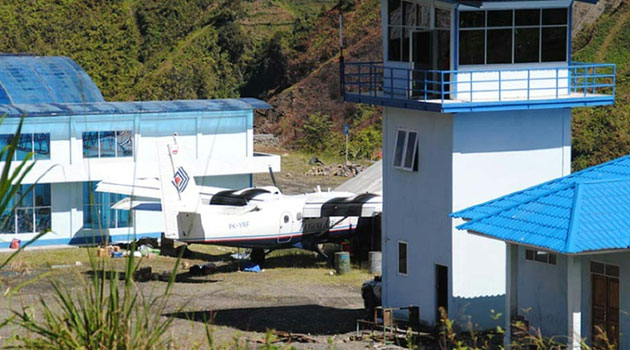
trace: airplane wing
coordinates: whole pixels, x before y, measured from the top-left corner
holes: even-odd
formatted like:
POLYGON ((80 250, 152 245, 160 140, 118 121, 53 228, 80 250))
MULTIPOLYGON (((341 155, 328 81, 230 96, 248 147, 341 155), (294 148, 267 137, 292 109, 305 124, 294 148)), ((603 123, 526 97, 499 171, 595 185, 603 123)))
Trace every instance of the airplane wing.
POLYGON ((352 194, 329 192, 331 193, 322 192, 308 198, 304 206, 302 215, 306 218, 333 217, 372 217, 382 213, 382 196, 378 194, 367 193, 356 195, 352 194))
POLYGON ((158 180, 154 178, 147 178, 145 179, 138 179, 132 182, 127 182, 119 180, 105 180, 98 182, 96 190, 98 192, 103 192, 119 194, 130 196, 149 198, 156 199, 160 199, 161 195, 160 184, 158 180))

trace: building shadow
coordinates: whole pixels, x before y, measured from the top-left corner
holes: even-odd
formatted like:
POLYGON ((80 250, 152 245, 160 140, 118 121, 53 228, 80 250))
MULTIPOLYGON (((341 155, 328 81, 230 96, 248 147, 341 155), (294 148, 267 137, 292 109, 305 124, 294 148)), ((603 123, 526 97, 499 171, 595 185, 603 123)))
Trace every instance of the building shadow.
POLYGON ((355 330, 357 318, 364 316, 364 309, 342 309, 317 305, 298 305, 294 306, 281 306, 250 308, 224 309, 209 311, 192 311, 169 314, 177 318, 202 322, 210 322, 214 325, 231 327, 242 331, 265 332, 270 329, 292 333, 299 333, 315 335, 328 335, 346 333, 355 330))

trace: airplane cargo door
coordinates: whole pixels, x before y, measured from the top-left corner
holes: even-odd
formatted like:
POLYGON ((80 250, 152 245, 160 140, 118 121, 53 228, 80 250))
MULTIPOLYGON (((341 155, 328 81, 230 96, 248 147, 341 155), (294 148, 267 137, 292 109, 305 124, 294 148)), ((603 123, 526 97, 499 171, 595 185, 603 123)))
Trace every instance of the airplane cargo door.
POLYGON ((280 218, 280 226, 279 235, 277 239, 277 243, 287 243, 291 241, 293 232, 293 218, 289 212, 284 212, 280 218))

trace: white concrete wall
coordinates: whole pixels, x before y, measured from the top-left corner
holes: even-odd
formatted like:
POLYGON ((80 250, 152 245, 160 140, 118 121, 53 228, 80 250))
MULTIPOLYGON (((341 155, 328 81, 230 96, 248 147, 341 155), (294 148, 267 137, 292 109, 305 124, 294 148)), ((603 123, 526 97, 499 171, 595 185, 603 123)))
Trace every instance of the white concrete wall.
POLYGON ((436 322, 435 270, 435 264, 451 267, 451 219, 447 216, 451 211, 451 186, 452 118, 441 114, 385 107, 384 111, 383 170, 384 203, 383 228, 383 300, 385 306, 398 306, 419 305, 422 319, 428 322, 436 322), (416 130, 419 138, 418 156, 419 168, 418 173, 392 168, 397 130, 399 127, 416 130), (408 256, 407 268, 408 272, 406 276, 398 274, 398 244, 400 240, 407 242, 408 256))
POLYGON ((530 322, 530 326, 541 329, 546 336, 567 335, 567 313, 566 309, 567 293, 567 257, 563 255, 557 255, 557 264, 555 265, 525 259, 525 247, 519 247, 519 263, 518 272, 519 276, 518 287, 518 299, 519 315, 523 316, 530 322))
MULTIPOLYGON (((453 211, 460 210, 570 173, 571 113, 569 109, 475 113, 460 114, 453 117, 453 152, 452 163, 453 211)), ((452 221, 453 249, 453 295, 455 307, 451 309, 451 315, 459 318, 465 315, 473 315, 473 321, 483 327, 493 327, 496 323, 489 316, 491 308, 501 313, 504 308, 505 284, 505 243, 466 233, 454 228, 463 222, 459 219, 452 221)))
MULTIPOLYGON (((267 172, 270 165, 275 171, 280 171, 280 160, 278 156, 255 155, 253 151, 253 111, 228 111, 169 114, 63 116, 39 118, 35 117, 25 118, 23 133, 46 132, 51 134, 50 159, 38 161, 23 183, 51 183, 52 211, 52 231, 42 239, 52 244, 65 244, 70 239, 108 234, 121 237, 137 234, 157 234, 163 231, 163 218, 160 212, 135 212, 134 227, 104 230, 83 229, 83 182, 117 178, 125 179, 157 176, 156 140, 172 136, 177 131, 180 149, 190 152, 192 173, 201 185, 231 188, 244 188, 252 185, 252 172, 267 172), (112 130, 134 130, 134 156, 123 158, 83 158, 82 135, 83 131, 107 131, 112 130)), ((7 119, 0 127, 0 134, 14 134, 18 119, 7 119)), ((27 242, 35 234, 0 234, 0 243, 10 242, 15 237, 27 242)))

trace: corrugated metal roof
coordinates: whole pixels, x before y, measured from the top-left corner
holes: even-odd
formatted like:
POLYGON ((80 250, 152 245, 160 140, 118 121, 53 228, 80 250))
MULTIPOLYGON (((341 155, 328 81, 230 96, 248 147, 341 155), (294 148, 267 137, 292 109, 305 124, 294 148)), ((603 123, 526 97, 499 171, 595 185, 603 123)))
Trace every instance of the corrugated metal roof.
POLYGON ((545 183, 528 188, 524 190, 512 193, 505 196, 455 212, 451 214, 452 217, 468 219, 477 219, 497 212, 532 199, 539 196, 556 190, 562 188, 568 184, 603 180, 620 179, 624 178, 630 180, 630 156, 624 156, 608 162, 576 172, 567 176, 555 179, 545 183))
POLYGON ((6 55, 0 55, 0 104, 63 103, 94 102, 104 102, 102 94, 92 80, 84 70, 68 57, 54 56, 6 55))
POLYGON ((554 189, 529 198, 517 204, 481 218, 475 219, 457 227, 459 229, 471 231, 494 238, 520 244, 538 247, 562 253, 578 253, 592 251, 630 248, 630 179, 626 177, 619 180, 572 182, 566 182, 554 189))
POLYGON ((82 103, 69 103, 59 104, 53 103, 0 105, 0 116, 5 114, 9 117, 20 117, 23 115, 27 117, 59 116, 66 115, 89 115, 122 114, 164 113, 187 112, 220 111, 239 110, 268 109, 272 107, 265 102, 255 99, 249 98, 235 99, 195 100, 157 101, 127 102, 104 102, 82 103))

